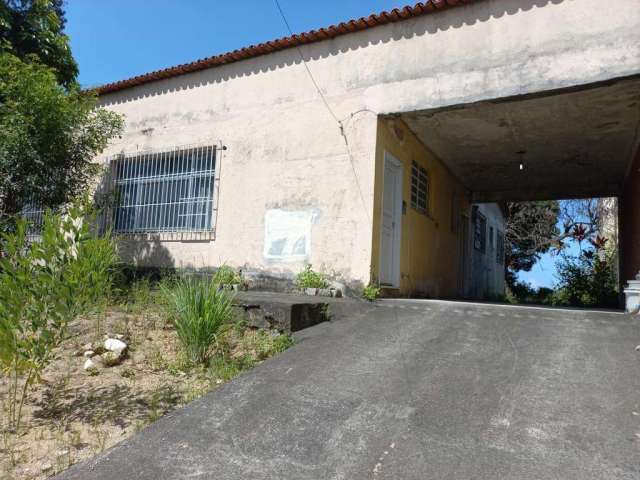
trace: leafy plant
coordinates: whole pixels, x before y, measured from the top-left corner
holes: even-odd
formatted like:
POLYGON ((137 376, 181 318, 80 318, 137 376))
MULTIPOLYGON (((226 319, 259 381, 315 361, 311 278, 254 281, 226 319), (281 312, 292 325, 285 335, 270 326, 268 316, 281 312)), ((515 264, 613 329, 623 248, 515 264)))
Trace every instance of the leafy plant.
POLYGON ((329 284, 325 276, 321 273, 314 271, 311 264, 308 264, 303 271, 297 274, 296 279, 296 284, 300 289, 313 288, 327 288, 329 284))
POLYGON ((378 298, 380 294, 381 289, 376 285, 371 283, 362 289, 362 297, 372 302, 378 298))
POLYGON ((233 285, 242 283, 242 279, 240 274, 237 270, 230 266, 226 265, 221 265, 215 273, 214 278, 214 283, 221 285, 233 285))
POLYGON ((614 263, 613 259, 607 256, 604 248, 582 250, 578 256, 563 255, 560 260, 556 263, 558 284, 552 298, 555 305, 581 306, 596 307, 616 307, 618 303, 618 294, 614 263))
POLYGON ((54 350, 66 336, 68 323, 79 314, 87 311, 108 291, 116 258, 115 247, 110 238, 92 238, 86 218, 87 210, 82 206, 73 206, 66 216, 46 214, 40 240, 29 244, 27 224, 24 220, 17 220, 15 232, 2 235, 0 263, 0 368, 9 380, 9 426, 14 432, 19 430, 23 404, 30 386, 39 379, 42 371, 51 361, 54 350))
POLYGON ((232 297, 226 291, 218 290, 217 285, 214 281, 204 281, 189 277, 177 281, 173 289, 164 289, 173 315, 173 321, 180 341, 190 361, 196 364, 204 364, 210 357, 219 335, 223 326, 229 322, 233 315, 232 306, 232 297))

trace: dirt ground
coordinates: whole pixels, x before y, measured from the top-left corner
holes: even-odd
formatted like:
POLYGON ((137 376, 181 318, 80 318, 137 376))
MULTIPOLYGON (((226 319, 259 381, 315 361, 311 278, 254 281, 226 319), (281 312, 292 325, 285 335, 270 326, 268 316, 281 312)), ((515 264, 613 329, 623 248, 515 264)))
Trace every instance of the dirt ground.
MULTIPOLYGON (((71 327, 71 337, 58 349, 55 361, 46 368, 41 382, 34 386, 25 403, 21 432, 18 436, 4 432, 0 445, 0 480, 42 479, 61 472, 72 464, 101 452, 129 436, 168 412, 197 398, 232 377, 237 371, 193 369, 185 367, 174 330, 157 311, 146 309, 111 308, 100 314, 77 320, 71 327), (127 355, 121 364, 109 367, 100 367, 97 374, 90 374, 82 368, 86 359, 83 354, 89 344, 101 345, 106 333, 110 336, 119 335, 128 345, 127 355)), ((0 385, 0 393, 5 404, 7 400, 7 382, 2 378, 0 385)), ((232 356, 248 355, 236 346, 232 356)), ((249 330, 241 335, 252 335, 249 330)))

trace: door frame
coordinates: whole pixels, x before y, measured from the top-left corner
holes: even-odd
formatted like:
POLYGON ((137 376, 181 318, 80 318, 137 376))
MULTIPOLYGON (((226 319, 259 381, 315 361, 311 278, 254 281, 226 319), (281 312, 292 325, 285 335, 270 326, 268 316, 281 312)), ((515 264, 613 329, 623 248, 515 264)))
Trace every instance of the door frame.
POLYGON ((381 187, 382 187, 380 218, 379 246, 380 245, 378 276, 378 284, 386 288, 392 288, 396 289, 400 288, 400 277, 401 270, 400 265, 402 218, 403 192, 404 177, 402 162, 385 149, 383 158, 382 179, 381 187), (382 284, 381 279, 381 271, 383 251, 382 244, 383 237, 384 205, 385 172, 387 167, 387 163, 391 164, 397 170, 396 183, 396 202, 394 214, 394 220, 397 226, 394 230, 392 250, 392 271, 392 284, 382 284))

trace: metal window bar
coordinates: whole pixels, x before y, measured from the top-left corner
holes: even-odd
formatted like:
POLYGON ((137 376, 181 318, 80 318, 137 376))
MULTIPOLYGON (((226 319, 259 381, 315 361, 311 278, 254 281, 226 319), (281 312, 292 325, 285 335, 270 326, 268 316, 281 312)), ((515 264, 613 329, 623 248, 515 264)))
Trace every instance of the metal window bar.
POLYGON ((216 146, 201 146, 199 147, 186 147, 169 150, 150 152, 117 158, 113 160, 114 184, 116 200, 113 214, 114 232, 119 233, 196 232, 209 232, 213 230, 213 201, 216 159, 216 146))
POLYGON ((28 222, 27 229, 27 235, 30 237, 37 237, 41 235, 43 226, 44 218, 44 214, 45 210, 36 204, 29 204, 22 209, 21 216, 28 222))

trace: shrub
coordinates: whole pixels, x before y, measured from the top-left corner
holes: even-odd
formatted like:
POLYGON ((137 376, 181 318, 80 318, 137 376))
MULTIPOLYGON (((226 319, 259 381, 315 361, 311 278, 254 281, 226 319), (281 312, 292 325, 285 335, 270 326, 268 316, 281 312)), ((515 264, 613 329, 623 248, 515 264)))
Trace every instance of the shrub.
POLYGON ((300 289, 313 288, 327 288, 329 284, 325 277, 322 273, 316 272, 312 269, 312 265, 308 264, 303 271, 297 274, 296 279, 296 284, 300 289))
POLYGON ((618 296, 617 283, 613 258, 607 256, 603 249, 589 249, 580 252, 578 256, 563 255, 556 265, 558 282, 556 291, 553 296, 553 305, 598 307, 616 307, 618 303, 618 296))
POLYGON ((217 270, 214 275, 214 283, 221 285, 231 285, 238 284, 242 283, 242 279, 239 272, 235 269, 227 265, 222 265, 217 270))
POLYGON ((205 281, 188 277, 177 281, 172 289, 162 287, 172 311, 172 316, 178 337, 190 361, 196 364, 205 364, 211 355, 223 325, 229 322, 232 317, 232 297, 225 291, 219 291, 215 281, 205 281))
POLYGON ((110 288, 116 257, 114 242, 109 238, 92 238, 86 218, 87 211, 84 207, 73 206, 67 216, 45 214, 41 238, 36 242, 29 244, 27 222, 17 219, 15 231, 4 234, 0 249, 4 253, 0 258, 0 368, 10 381, 9 416, 9 427, 15 431, 19 430, 22 406, 27 393, 32 383, 39 380, 42 370, 50 363, 54 350, 66 336, 68 323, 77 315, 91 309, 95 304, 110 288))
POLYGON ((362 297, 372 302, 378 298, 380 294, 381 289, 376 285, 370 283, 370 284, 363 288, 362 295, 362 297))

